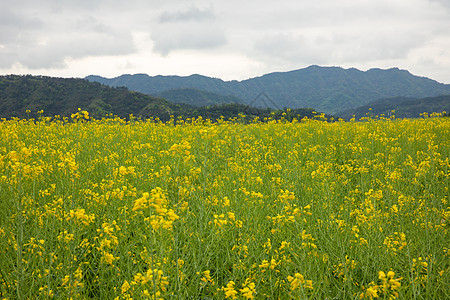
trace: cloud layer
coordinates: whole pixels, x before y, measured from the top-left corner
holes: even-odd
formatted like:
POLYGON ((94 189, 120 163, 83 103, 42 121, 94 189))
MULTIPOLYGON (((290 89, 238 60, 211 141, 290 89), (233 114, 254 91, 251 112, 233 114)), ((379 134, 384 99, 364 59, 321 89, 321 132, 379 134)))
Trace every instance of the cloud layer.
POLYGON ((450 2, 446 0, 365 0, 361 1, 341 0, 291 0, 272 2, 230 0, 217 2, 199 0, 195 1, 132 0, 65 1, 47 0, 40 1, 19 0, 3 4, 0 13, 0 73, 37 72, 52 74, 70 74, 82 76, 94 73, 106 76, 137 72, 153 74, 181 74, 202 73, 230 79, 240 79, 274 71, 292 70, 313 64, 351 66, 363 69, 374 67, 389 67, 396 66, 410 70, 414 73, 450 83, 450 2))
POLYGON ((188 9, 177 11, 163 11, 157 19, 157 23, 152 27, 151 38, 154 43, 154 50, 159 53, 165 56, 172 50, 193 49, 203 49, 214 48, 226 44, 225 34, 216 21, 216 17, 211 8, 203 10, 191 5, 188 9))

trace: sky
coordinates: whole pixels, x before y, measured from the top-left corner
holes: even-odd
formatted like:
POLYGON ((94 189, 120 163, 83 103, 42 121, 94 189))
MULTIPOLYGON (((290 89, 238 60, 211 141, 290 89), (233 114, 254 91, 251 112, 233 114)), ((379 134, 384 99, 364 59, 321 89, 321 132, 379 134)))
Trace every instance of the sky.
POLYGON ((0 0, 0 75, 13 74, 28 74, 61 77, 84 77, 88 75, 98 75, 110 78, 123 74, 176 75, 184 76, 198 74, 229 80, 242 80, 273 72, 282 72, 304 68, 310 65, 352 67, 362 70, 396 67, 410 71, 414 75, 427 77, 450 85, 450 0, 280 0, 276 1, 256 0, 197 1, 181 0, 0 0))

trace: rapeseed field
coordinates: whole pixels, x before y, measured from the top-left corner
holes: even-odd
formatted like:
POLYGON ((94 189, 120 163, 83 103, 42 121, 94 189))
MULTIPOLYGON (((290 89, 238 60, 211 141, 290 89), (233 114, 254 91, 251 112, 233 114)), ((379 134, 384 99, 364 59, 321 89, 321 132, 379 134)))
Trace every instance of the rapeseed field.
POLYGON ((0 299, 355 299, 450 299, 449 208, 450 118, 386 119, 340 122, 289 118, 279 121, 272 120, 244 122, 244 115, 232 121, 174 120, 168 123, 110 118, 90 120, 87 112, 80 111, 69 118, 41 118, 37 120, 1 120, 0 126, 0 299))

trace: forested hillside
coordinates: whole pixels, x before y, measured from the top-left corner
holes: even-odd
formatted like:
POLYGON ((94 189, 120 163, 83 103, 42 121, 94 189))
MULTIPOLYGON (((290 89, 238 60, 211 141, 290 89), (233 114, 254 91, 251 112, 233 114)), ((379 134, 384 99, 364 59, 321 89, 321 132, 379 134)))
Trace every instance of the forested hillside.
MULTIPOLYGON (((5 118, 17 117, 22 118, 38 117, 39 115, 48 116, 69 116, 74 113, 80 108, 89 112, 92 117, 101 118, 107 115, 116 115, 125 119, 131 114, 140 118, 158 118, 163 121, 168 121, 172 115, 177 120, 179 116, 184 119, 198 117, 208 118, 214 121, 222 117, 226 119, 233 118, 242 118, 238 115, 246 115, 245 121, 250 121, 256 117, 262 120, 270 118, 294 118, 313 117, 317 115, 312 108, 298 109, 287 111, 277 110, 251 107, 247 105, 236 103, 217 104, 200 107, 179 103, 173 103, 161 98, 157 98, 137 92, 130 91, 125 87, 117 88, 109 87, 96 82, 90 82, 84 79, 69 78, 59 78, 25 75, 27 76, 9 75, 0 77, 0 117, 5 118), (42 115, 37 113, 43 111, 42 115)), ((208 94, 193 91, 194 95, 205 95, 206 99, 208 94)), ((233 98, 223 97, 224 102, 228 101, 232 102, 233 98)))
POLYGON ((158 94, 158 98, 159 97, 163 98, 175 103, 181 103, 190 104, 196 106, 205 106, 226 104, 233 103, 241 103, 242 105, 242 100, 234 96, 226 96, 202 90, 187 88, 182 88, 180 89, 174 89, 168 90, 158 94))
POLYGON ((143 94, 129 91, 125 88, 113 88, 97 83, 93 83, 83 79, 67 78, 56 78, 40 76, 22 76, 10 75, 0 77, 0 113, 2 117, 25 117, 29 115, 25 111, 30 111, 31 116, 36 116, 37 111, 44 111, 45 115, 52 116, 57 115, 68 116, 79 108, 89 111, 92 116, 97 117, 101 117, 107 114, 113 114, 124 118, 130 114, 138 114, 145 109, 152 113, 158 113, 174 109, 173 105, 165 100, 156 98, 143 94))
POLYGON ((350 109, 337 114, 340 116, 346 118, 350 118, 354 115, 357 119, 368 115, 372 117, 381 116, 391 116, 393 115, 397 118, 415 118, 419 117, 424 113, 441 113, 445 111, 447 115, 450 111, 450 95, 444 95, 446 96, 441 96, 416 99, 412 98, 400 97, 381 99, 355 109, 350 109))
MULTIPOLYGON (((413 75, 407 71, 394 68, 386 70, 376 69, 361 71, 354 68, 348 69, 337 67, 327 67, 311 66, 307 68, 288 72, 269 73, 263 76, 241 81, 224 81, 220 79, 197 75, 183 77, 179 76, 149 76, 145 74, 125 75, 110 79, 97 76, 91 76, 85 77, 89 80, 112 86, 125 86, 132 90, 152 95, 156 95, 177 89, 194 89, 207 91, 223 96, 233 96, 241 99, 244 104, 262 107, 282 108, 287 107, 293 108, 310 107, 329 113, 335 113, 347 109, 361 106, 382 98, 401 97, 424 98, 450 94, 450 85, 437 82, 428 78, 413 75), (258 100, 258 95, 264 94, 268 101, 262 102, 258 100)), ((191 105, 200 105, 192 99, 191 105)))

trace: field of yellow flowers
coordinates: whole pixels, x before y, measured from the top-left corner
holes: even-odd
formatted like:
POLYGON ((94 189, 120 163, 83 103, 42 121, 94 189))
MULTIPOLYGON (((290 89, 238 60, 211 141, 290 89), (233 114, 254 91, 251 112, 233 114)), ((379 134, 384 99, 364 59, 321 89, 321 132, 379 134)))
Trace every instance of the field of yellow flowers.
POLYGON ((109 118, 90 121, 87 113, 80 111, 69 119, 3 120, 0 124, 0 299, 38 298, 150 299, 450 299, 449 221, 450 118, 435 118, 393 120, 389 119, 334 123, 311 120, 252 122, 245 124, 239 121, 176 120, 170 123, 109 118))

